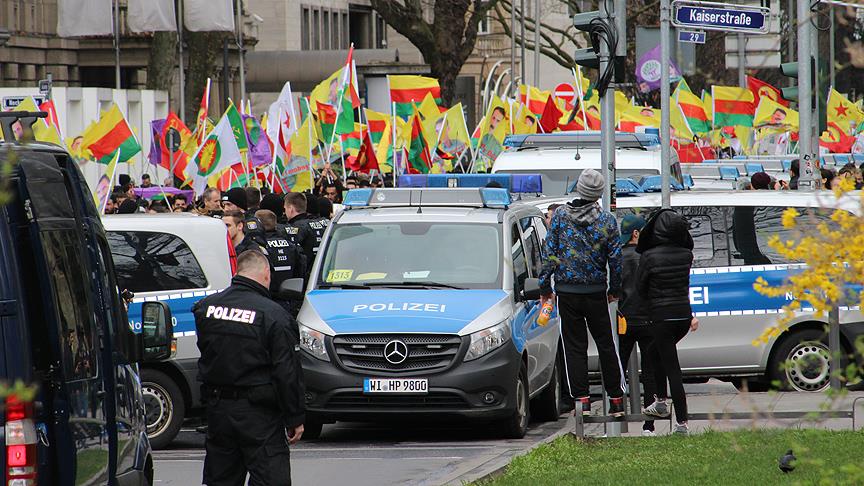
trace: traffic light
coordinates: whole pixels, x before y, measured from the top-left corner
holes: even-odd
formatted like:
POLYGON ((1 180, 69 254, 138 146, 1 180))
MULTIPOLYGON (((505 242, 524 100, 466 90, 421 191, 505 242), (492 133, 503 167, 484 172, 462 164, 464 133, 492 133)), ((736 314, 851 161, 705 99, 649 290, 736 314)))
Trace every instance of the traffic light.
MULTIPOLYGON (((826 96, 819 96, 818 93, 827 91, 824 89, 828 84, 828 77, 826 65, 821 64, 817 67, 815 59, 811 56, 811 85, 812 89, 811 100, 811 107, 816 107, 818 105, 820 116, 818 121, 820 133, 826 129, 826 115, 827 103, 826 96)), ((790 62, 780 64, 780 70, 783 75, 788 77, 797 79, 799 76, 799 62, 790 62)), ((799 92, 797 84, 790 87, 781 88, 781 92, 784 99, 795 102, 799 101, 799 92)))
POLYGON ((589 39, 592 47, 588 48, 578 49, 575 51, 574 58, 575 63, 583 67, 595 69, 599 69, 599 59, 600 45, 599 34, 596 28, 591 22, 600 18, 600 11, 591 11, 589 12, 576 13, 571 15, 574 27, 578 30, 589 34, 589 39))

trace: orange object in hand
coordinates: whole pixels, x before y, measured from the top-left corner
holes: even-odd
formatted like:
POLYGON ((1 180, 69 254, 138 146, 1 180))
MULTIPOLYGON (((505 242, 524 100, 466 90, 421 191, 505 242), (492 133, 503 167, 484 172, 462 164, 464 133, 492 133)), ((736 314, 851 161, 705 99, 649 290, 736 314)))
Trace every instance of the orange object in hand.
POLYGON ((536 321, 538 325, 543 326, 547 325, 554 309, 554 305, 552 299, 549 299, 543 306, 538 316, 536 321))

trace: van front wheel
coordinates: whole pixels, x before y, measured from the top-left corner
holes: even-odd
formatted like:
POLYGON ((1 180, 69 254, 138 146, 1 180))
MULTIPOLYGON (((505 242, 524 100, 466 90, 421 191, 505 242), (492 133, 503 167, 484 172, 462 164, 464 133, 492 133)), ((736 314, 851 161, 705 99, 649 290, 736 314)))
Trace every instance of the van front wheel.
POLYGON ((141 373, 142 391, 145 407, 146 429, 152 449, 161 449, 169 445, 179 432, 185 416, 185 402, 182 394, 175 382, 167 375, 161 371, 150 369, 143 369, 141 373))
POLYGON ((518 375, 515 390, 515 409, 512 415, 500 423, 497 428, 505 438, 512 439, 520 439, 524 437, 527 432, 530 415, 530 403, 527 374, 527 370, 523 362, 518 375))

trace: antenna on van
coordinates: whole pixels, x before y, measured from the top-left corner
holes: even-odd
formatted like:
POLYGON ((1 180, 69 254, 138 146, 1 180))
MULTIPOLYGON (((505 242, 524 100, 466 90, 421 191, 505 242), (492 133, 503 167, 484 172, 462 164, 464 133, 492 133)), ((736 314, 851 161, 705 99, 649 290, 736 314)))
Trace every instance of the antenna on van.
POLYGON ((565 182, 564 190, 564 194, 565 196, 568 195, 569 186, 569 182, 570 176, 568 175, 565 182))
POLYGON ((423 191, 421 190, 419 191, 418 192, 418 209, 417 214, 422 214, 422 197, 423 191))
POLYGON ((574 157, 575 160, 578 161, 581 159, 581 155, 579 152, 579 146, 577 143, 576 148, 576 153, 574 157))

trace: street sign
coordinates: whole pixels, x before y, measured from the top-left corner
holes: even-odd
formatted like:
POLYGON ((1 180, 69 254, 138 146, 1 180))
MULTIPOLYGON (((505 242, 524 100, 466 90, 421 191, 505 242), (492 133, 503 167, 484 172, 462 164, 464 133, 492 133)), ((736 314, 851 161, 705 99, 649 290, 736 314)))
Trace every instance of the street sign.
MULTIPOLYGON (((781 56, 780 52, 767 52, 755 53, 749 52, 745 54, 745 61, 744 68, 757 69, 773 67, 779 67, 781 63, 781 56)), ((726 65, 727 69, 738 69, 740 64, 737 53, 726 53, 726 65)))
POLYGON ((768 8, 709 2, 704 2, 677 0, 672 4, 673 12, 672 24, 677 27, 684 28, 740 32, 744 33, 759 34, 767 32, 769 27, 768 16, 770 12, 768 8))
POLYGON ((576 93, 574 88, 571 84, 563 83, 556 86, 554 93, 555 97, 565 101, 568 109, 572 109, 574 105, 574 101, 576 97, 576 93))
MULTIPOLYGON (((26 98, 28 96, 4 96, 2 99, 2 106, 3 110, 11 110, 18 107, 26 98)), ((32 95, 37 105, 40 105, 46 101, 46 97, 39 95, 32 95)))
POLYGON ((679 42, 693 43, 704 44, 706 39, 706 31, 698 31, 678 30, 678 38, 679 42))
POLYGON ((50 94, 51 88, 51 81, 47 79, 44 79, 39 81, 39 90, 41 94, 46 95, 46 96, 50 94))

